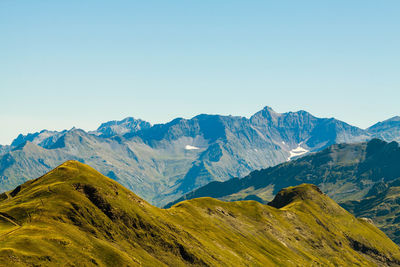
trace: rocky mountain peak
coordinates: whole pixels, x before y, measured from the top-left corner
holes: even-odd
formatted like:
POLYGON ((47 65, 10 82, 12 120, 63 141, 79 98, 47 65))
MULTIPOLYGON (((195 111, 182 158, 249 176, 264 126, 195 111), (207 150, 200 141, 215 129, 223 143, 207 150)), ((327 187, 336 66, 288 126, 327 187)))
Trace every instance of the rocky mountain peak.
POLYGON ((393 122, 394 121, 399 122, 400 120, 400 116, 395 116, 391 118, 385 121, 389 122, 393 122))
POLYGON ((93 133, 100 135, 104 137, 110 137, 116 135, 122 135, 130 133, 134 133, 141 130, 150 128, 151 124, 148 122, 144 121, 140 119, 136 119, 132 117, 128 117, 124 119, 119 121, 115 120, 106 122, 101 124, 97 130, 93 133))
POLYGON ((299 200, 310 200, 315 201, 323 195, 322 191, 316 186, 311 184, 302 184, 302 185, 285 188, 279 191, 275 197, 268 205, 277 208, 281 208, 288 205, 293 202, 299 200))

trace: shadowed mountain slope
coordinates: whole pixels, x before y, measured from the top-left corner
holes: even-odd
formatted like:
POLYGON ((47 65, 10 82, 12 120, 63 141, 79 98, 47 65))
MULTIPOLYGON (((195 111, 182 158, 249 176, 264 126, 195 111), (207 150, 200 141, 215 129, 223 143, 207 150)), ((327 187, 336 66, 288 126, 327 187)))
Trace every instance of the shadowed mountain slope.
POLYGON ((237 178, 222 182, 213 182, 192 192, 177 200, 177 202, 182 200, 208 196, 226 200, 245 200, 250 199, 265 203, 271 200, 276 193, 284 187, 306 183, 318 184, 322 191, 337 201, 354 200, 360 200, 365 196, 374 184, 383 180, 390 181, 400 177, 400 148, 397 142, 387 143, 376 138, 367 143, 334 145, 319 152, 311 154, 295 160, 272 167, 254 172, 243 178, 237 178))
POLYGON ((356 219, 312 185, 303 185, 282 190, 269 207, 253 201, 233 202, 223 202, 209 198, 205 198, 182 202, 167 210, 154 207, 114 181, 102 175, 90 167, 75 161, 68 161, 40 178, 27 182, 13 190, 0 195, 0 264, 12 266, 70 266, 75 265, 98 266, 187 266, 191 265, 202 266, 269 266, 280 265, 291 266, 320 264, 328 266, 340 265, 345 266, 373 266, 398 265, 400 261, 400 249, 378 229, 367 221, 356 219))

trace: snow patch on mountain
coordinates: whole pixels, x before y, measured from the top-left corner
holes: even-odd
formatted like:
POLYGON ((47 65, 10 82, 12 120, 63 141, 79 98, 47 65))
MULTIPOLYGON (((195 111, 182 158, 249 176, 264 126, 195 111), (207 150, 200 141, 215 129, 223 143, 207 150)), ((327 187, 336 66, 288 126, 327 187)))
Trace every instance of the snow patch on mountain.
POLYGON ((201 148, 199 148, 194 146, 188 145, 186 145, 185 148, 187 150, 197 150, 201 148))
POLYGON ((299 156, 300 156, 309 152, 310 151, 300 146, 303 144, 301 142, 298 146, 290 151, 289 150, 290 155, 287 160, 288 161, 289 161, 293 158, 299 156))

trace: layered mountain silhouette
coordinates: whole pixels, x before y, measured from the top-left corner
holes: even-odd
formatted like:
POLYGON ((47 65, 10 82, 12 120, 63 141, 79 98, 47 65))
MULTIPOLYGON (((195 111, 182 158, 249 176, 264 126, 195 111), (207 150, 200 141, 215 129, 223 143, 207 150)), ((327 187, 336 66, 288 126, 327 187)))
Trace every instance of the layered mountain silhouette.
POLYGON ((31 134, 18 136, 10 146, 0 147, 0 185, 2 190, 9 190, 23 182, 43 174, 67 160, 77 160, 91 165, 104 174, 119 182, 153 204, 161 206, 197 188, 214 181, 225 181, 235 177, 242 177, 254 170, 266 168, 327 147, 337 143, 352 143, 365 141, 377 136, 389 141, 400 139, 400 128, 395 118, 363 130, 332 118, 328 119, 314 117, 305 111, 291 112, 280 114, 267 107, 248 118, 232 116, 208 115, 200 115, 190 119, 179 118, 165 124, 159 124, 152 126, 146 122, 132 118, 104 123, 96 131, 86 132, 76 128, 59 132, 45 130, 31 134))
POLYGON ((10 191, 0 195, 0 265, 9 266, 184 266, 192 265, 201 266, 309 266, 314 265, 335 266, 394 266, 400 264, 400 249, 368 220, 357 219, 324 194, 315 186, 306 184, 281 190, 268 206, 254 201, 224 202, 209 197, 182 202, 167 210, 160 209, 149 204, 116 182, 104 176, 87 165, 74 161, 68 161, 41 177, 27 182, 10 191))
MULTIPOLYGON (((201 197, 212 197, 227 201, 242 200, 255 200, 262 203, 269 203, 278 191, 285 187, 305 183, 316 184, 325 193, 357 216, 371 218, 387 235, 400 244, 400 222, 398 218, 400 214, 400 148, 397 142, 387 143, 376 138, 371 141, 357 144, 345 144, 333 145, 319 152, 313 153, 298 159, 269 168, 253 172, 246 177, 240 179, 236 178, 223 182, 213 182, 188 194, 174 202, 201 197)), ((171 202, 167 207, 175 203, 171 202)))

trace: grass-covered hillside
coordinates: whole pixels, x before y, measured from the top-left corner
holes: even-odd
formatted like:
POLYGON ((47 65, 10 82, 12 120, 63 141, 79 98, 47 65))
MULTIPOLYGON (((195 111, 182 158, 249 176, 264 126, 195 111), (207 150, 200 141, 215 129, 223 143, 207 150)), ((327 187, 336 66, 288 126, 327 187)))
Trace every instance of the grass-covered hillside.
POLYGON ((368 220, 357 219, 312 185, 302 185, 281 190, 269 206, 253 201, 225 202, 210 198, 203 198, 185 201, 165 210, 154 207, 114 181, 102 175, 90 167, 75 161, 68 161, 40 178, 30 181, 0 196, 0 266, 185 266, 189 265, 208 266, 301 266, 308 265, 375 266, 400 265, 400 249, 368 220))
POLYGON ((371 189, 367 197, 359 201, 350 201, 341 203, 342 206, 358 217, 364 217, 373 218, 373 223, 382 230, 394 241, 398 244, 400 244, 400 178, 389 183, 381 182, 371 189))

